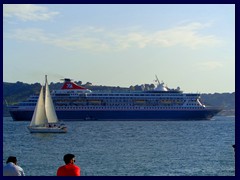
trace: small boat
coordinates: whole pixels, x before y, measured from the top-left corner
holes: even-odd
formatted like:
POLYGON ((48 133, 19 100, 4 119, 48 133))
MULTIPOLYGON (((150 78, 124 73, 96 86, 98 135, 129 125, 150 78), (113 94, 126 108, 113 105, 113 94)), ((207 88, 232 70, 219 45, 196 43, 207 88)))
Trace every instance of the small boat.
POLYGON ((45 76, 45 94, 44 93, 44 86, 41 87, 40 95, 39 96, 32 118, 30 125, 27 127, 30 132, 33 133, 65 133, 67 132, 67 128, 64 124, 60 123, 57 117, 52 100, 48 84, 47 80, 47 76, 45 76), (45 99, 44 96, 44 94, 45 95, 45 99))

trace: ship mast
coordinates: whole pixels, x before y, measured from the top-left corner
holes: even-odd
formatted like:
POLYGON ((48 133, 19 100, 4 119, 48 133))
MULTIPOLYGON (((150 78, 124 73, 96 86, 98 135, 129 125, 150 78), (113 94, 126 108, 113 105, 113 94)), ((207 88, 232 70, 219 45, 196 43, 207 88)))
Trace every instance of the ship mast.
POLYGON ((156 79, 156 83, 157 81, 159 85, 160 83, 160 82, 157 76, 158 75, 155 75, 156 79))

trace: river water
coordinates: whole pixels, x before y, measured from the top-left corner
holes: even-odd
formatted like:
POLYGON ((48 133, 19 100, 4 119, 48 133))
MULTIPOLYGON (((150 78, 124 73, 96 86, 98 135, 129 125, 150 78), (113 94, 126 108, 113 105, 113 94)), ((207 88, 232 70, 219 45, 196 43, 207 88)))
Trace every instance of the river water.
POLYGON ((235 142, 235 117, 216 116, 213 120, 209 121, 116 121, 92 121, 86 122, 78 121, 64 122, 68 127, 68 132, 65 134, 30 134, 27 128, 29 121, 18 122, 9 117, 3 117, 3 166, 8 156, 12 155, 17 157, 19 165, 24 169, 26 175, 31 176, 56 176, 56 172, 58 167, 64 164, 63 159, 64 154, 69 153, 75 154, 76 158, 76 163, 81 169, 81 176, 235 176, 235 158, 232 146, 235 142))

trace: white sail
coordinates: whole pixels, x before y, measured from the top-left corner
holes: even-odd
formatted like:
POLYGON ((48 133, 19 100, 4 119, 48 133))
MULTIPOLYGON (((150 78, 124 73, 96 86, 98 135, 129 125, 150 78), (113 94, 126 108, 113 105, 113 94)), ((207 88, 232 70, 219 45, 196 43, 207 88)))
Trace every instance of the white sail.
POLYGON ((67 131, 67 127, 63 124, 58 124, 58 120, 54 107, 50 93, 48 84, 47 80, 47 76, 46 75, 45 90, 45 101, 44 98, 44 90, 43 86, 42 86, 38 100, 37 105, 36 105, 30 126, 28 126, 29 131, 32 133, 66 133, 67 131), (55 123, 53 124, 50 123, 55 123))
POLYGON ((47 119, 44 105, 43 87, 42 85, 41 89, 37 104, 35 108, 33 116, 31 121, 30 126, 39 126, 43 125, 42 126, 46 124, 47 123, 47 119))
POLYGON ((45 89, 46 87, 45 94, 45 107, 47 119, 48 119, 48 123, 57 123, 58 121, 58 120, 54 107, 50 93, 49 87, 48 85, 47 78, 46 76, 45 89))

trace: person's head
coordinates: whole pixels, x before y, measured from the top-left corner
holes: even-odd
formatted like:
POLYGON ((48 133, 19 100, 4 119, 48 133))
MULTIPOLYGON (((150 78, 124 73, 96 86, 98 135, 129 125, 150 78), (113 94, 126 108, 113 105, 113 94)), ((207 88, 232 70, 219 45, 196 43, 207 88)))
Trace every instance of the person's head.
POLYGON ((65 163, 65 164, 69 164, 70 163, 74 164, 75 160, 74 157, 76 156, 72 154, 65 154, 63 158, 63 159, 65 163))
POLYGON ((14 156, 9 156, 6 162, 7 163, 11 162, 15 164, 17 163, 17 158, 14 156))

